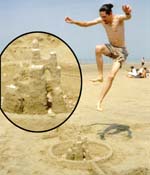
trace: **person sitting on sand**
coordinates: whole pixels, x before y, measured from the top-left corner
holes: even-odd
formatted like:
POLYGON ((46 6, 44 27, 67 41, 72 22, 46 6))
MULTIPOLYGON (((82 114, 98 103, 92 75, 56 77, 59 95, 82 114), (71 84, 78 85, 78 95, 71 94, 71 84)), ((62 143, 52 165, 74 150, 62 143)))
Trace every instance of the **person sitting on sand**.
POLYGON ((127 73, 129 74, 127 75, 130 79, 131 78, 138 75, 138 74, 134 66, 129 67, 131 68, 131 71, 127 73))
POLYGON ((140 67, 138 71, 137 71, 139 75, 141 72, 141 75, 144 69, 143 65, 141 68, 140 67))
MULTIPOLYGON (((133 73, 132 72, 128 72, 128 75, 126 75, 130 78, 147 78, 147 68, 145 67, 142 69, 142 73, 140 69, 140 71, 138 71, 137 75, 133 75, 133 73)), ((131 67, 133 67, 132 65, 131 67)), ((133 69, 132 68, 132 70, 133 70, 133 69)))
POLYGON ((135 76, 135 78, 146 78, 147 76, 147 68, 145 66, 142 70, 142 72, 140 71, 139 70, 138 75, 135 76))
POLYGON ((124 5, 123 4, 122 9, 125 14, 121 15, 119 15, 113 14, 112 10, 113 6, 112 4, 103 4, 99 10, 99 13, 100 17, 91 21, 81 22, 83 21, 78 21, 74 20, 69 17, 66 17, 65 20, 68 23, 77 25, 81 27, 87 27, 92 26, 98 24, 102 24, 106 31, 108 37, 109 43, 109 44, 96 45, 96 59, 99 76, 95 79, 91 81, 96 82, 103 82, 103 62, 102 55, 105 55, 112 58, 114 61, 114 63, 107 79, 106 83, 102 89, 99 101, 97 105, 97 109, 102 112, 102 103, 104 98, 108 92, 112 85, 112 83, 117 73, 121 67, 123 62, 127 59, 128 54, 125 43, 124 28, 124 21, 130 19, 131 17, 131 7, 128 5, 124 5))

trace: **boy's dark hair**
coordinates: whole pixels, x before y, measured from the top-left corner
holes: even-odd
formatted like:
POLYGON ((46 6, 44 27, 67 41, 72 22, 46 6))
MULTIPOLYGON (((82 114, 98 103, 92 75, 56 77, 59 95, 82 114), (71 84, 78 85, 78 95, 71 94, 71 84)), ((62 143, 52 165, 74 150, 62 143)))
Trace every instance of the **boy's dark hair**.
POLYGON ((110 15, 111 11, 112 13, 113 4, 103 4, 99 10, 99 12, 105 11, 106 13, 106 14, 110 15))

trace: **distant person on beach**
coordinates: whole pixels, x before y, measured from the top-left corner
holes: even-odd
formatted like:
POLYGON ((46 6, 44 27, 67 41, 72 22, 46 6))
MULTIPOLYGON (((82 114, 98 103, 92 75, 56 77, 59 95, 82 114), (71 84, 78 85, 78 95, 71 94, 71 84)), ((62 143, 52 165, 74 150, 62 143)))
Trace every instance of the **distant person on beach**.
POLYGON ((143 71, 139 71, 137 76, 134 77, 136 78, 146 78, 147 76, 147 68, 145 67, 141 70, 143 71))
POLYGON ((109 43, 107 44, 97 45, 96 48, 96 58, 98 71, 99 75, 98 78, 91 80, 94 82, 103 82, 103 62, 102 55, 105 55, 112 58, 114 61, 113 65, 106 82, 105 86, 103 87, 101 92, 99 101, 97 105, 97 109, 102 112, 102 103, 104 98, 111 87, 113 81, 117 73, 121 67, 123 62, 125 61, 128 55, 128 53, 125 45, 124 26, 124 21, 130 19, 131 17, 131 7, 128 5, 123 5, 122 8, 124 14, 120 15, 113 14, 112 10, 113 6, 112 4, 103 4, 99 10, 99 13, 100 17, 91 21, 83 22, 85 21, 77 21, 69 17, 66 17, 65 20, 68 23, 77 25, 81 27, 87 27, 92 26, 98 24, 102 24, 106 31, 108 37, 109 43))
POLYGON ((130 73, 129 71, 127 76, 130 78, 147 78, 148 71, 146 67, 142 68, 137 72, 136 73, 136 68, 135 70, 134 66, 131 66, 131 71, 130 73))
POLYGON ((141 72, 141 75, 144 69, 143 65, 141 68, 139 68, 137 72, 138 72, 139 75, 141 72))
POLYGON ((129 67, 131 68, 131 71, 127 73, 129 74, 127 76, 130 78, 137 76, 138 74, 135 67, 133 66, 129 67))
POLYGON ((143 67, 145 63, 145 58, 143 57, 141 61, 141 67, 143 67))

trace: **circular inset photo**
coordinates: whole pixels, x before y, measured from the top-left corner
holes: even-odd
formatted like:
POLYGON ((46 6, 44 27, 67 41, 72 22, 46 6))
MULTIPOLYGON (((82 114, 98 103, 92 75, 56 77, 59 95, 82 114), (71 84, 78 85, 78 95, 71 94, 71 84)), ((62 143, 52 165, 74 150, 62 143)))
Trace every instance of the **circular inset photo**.
POLYGON ((81 69, 78 61, 76 56, 73 51, 68 45, 67 43, 60 38, 52 34, 44 32, 31 32, 22 35, 16 38, 8 44, 1 54, 1 109, 3 113, 7 118, 11 122, 18 127, 27 131, 34 132, 43 132, 48 131, 54 129, 64 123, 73 113, 79 101, 81 93, 82 87, 82 78, 81 69))

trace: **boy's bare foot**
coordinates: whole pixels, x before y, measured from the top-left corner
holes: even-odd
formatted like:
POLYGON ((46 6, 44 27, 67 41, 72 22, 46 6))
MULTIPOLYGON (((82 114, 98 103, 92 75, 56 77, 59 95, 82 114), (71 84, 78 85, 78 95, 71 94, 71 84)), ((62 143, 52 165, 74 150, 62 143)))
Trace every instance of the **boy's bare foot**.
POLYGON ((99 101, 97 104, 97 110, 101 112, 103 111, 102 105, 101 105, 99 101))
POLYGON ((96 79, 92 79, 89 81, 96 82, 103 82, 103 78, 94 78, 96 79))

